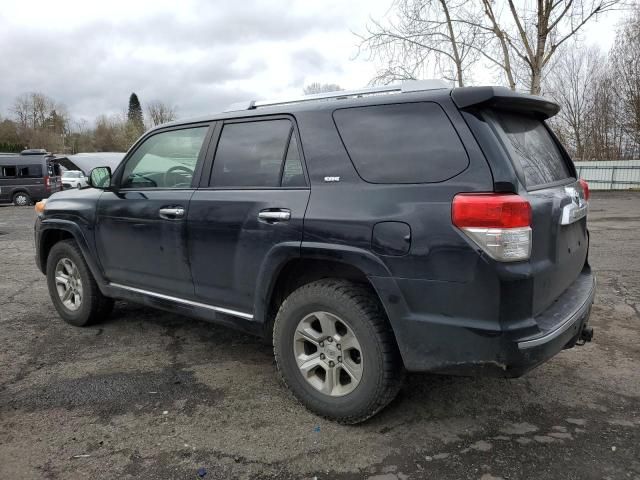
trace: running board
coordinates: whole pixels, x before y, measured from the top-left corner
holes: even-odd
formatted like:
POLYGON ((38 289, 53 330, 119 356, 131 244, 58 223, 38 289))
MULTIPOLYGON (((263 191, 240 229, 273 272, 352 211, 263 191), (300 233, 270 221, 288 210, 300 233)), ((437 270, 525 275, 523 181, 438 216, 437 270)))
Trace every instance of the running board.
POLYGON ((109 286, 115 288, 124 290, 148 296, 186 305, 212 310, 212 311, 249 320, 253 320, 253 316, 254 315, 217 306, 202 303, 180 298, 128 286, 115 283, 109 283, 109 286))

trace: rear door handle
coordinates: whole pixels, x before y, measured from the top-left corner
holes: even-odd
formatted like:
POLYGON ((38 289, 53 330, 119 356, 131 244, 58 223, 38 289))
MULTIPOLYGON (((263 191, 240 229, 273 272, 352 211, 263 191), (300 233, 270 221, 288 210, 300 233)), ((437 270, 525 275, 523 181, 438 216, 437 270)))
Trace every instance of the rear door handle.
POLYGON ((173 220, 179 219, 184 217, 185 211, 183 207, 178 206, 176 207, 164 207, 159 209, 159 216, 164 219, 173 220))
POLYGON ((259 219, 270 223, 281 222, 290 220, 291 216, 290 210, 286 209, 277 209, 275 210, 263 210, 259 212, 258 217, 259 219))

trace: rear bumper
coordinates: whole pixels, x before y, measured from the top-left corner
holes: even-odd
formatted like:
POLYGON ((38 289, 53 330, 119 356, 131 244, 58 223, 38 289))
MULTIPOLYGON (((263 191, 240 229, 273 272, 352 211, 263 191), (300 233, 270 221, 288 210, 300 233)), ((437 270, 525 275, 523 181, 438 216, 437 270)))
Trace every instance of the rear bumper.
POLYGON ((462 375, 483 375, 507 377, 517 377, 546 361, 564 349, 574 346, 583 328, 587 325, 595 293, 595 278, 590 269, 586 267, 572 285, 548 308, 537 316, 505 329, 499 323, 449 317, 441 314, 410 312, 402 300, 402 294, 394 279, 377 277, 371 279, 387 310, 407 371, 423 371, 462 375))

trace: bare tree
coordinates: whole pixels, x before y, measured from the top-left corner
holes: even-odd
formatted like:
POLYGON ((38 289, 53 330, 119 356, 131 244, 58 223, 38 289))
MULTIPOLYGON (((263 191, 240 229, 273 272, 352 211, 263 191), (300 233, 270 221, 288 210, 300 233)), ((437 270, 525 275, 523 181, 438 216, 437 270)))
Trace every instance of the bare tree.
POLYGON ((615 86, 615 80, 610 71, 606 71, 604 75, 597 81, 594 100, 593 110, 584 136, 586 148, 591 153, 588 159, 601 160, 615 160, 629 158, 630 152, 624 149, 624 133, 621 120, 622 116, 621 100, 615 86))
POLYGON ((117 115, 111 116, 101 115, 96 120, 96 126, 94 132, 94 147, 96 151, 106 151, 123 152, 128 150, 134 140, 132 140, 127 131, 127 119, 126 115, 117 115))
POLYGON ((304 87, 303 92, 306 96, 307 95, 340 91, 344 90, 339 85, 335 84, 322 84, 318 82, 314 82, 304 87))
POLYGON ((24 94, 16 98, 11 108, 13 114, 17 124, 23 129, 29 128, 30 99, 28 94, 24 94))
POLYGON ((615 43, 611 53, 611 68, 614 75, 614 85, 620 97, 622 113, 621 118, 622 123, 629 147, 633 149, 634 153, 640 154, 640 4, 633 16, 627 20, 617 35, 615 43))
POLYGON ((545 93, 556 100, 562 107, 558 115, 553 119, 554 127, 562 133, 564 143, 572 152, 575 159, 585 160, 593 153, 586 150, 586 138, 594 120, 594 112, 597 91, 606 65, 606 59, 603 53, 597 47, 581 48, 572 42, 560 49, 544 85, 545 93))
POLYGON ((367 27, 366 34, 360 36, 360 52, 383 64, 373 82, 387 83, 400 79, 413 79, 428 76, 428 70, 436 70, 445 78, 464 87, 468 70, 475 64, 487 36, 480 26, 480 16, 472 0, 395 0, 392 7, 395 16, 385 22, 374 20, 367 27), (465 22, 459 21, 459 15, 465 15, 465 22))
POLYGON ((395 19, 384 23, 377 21, 367 27, 368 35, 361 37, 361 48, 365 47, 373 58, 383 62, 378 78, 409 78, 431 62, 444 73, 445 78, 453 79, 462 87, 470 68, 481 58, 499 70, 512 90, 522 86, 534 94, 540 94, 546 69, 560 46, 573 37, 591 20, 622 5, 623 0, 507 0, 396 0, 394 7, 395 19), (447 68, 442 68, 445 63, 453 73, 447 76, 447 68))
POLYGON ((68 134, 69 116, 65 107, 44 94, 37 92, 30 92, 16 98, 11 109, 18 127, 21 143, 36 148, 44 148, 51 151, 64 151, 66 136, 68 134))
POLYGON ((540 94, 545 68, 549 63, 560 46, 573 37, 591 20, 597 16, 618 7, 622 0, 542 0, 519 2, 517 7, 514 0, 508 0, 509 9, 516 32, 507 36, 510 47, 514 53, 524 64, 528 71, 526 84, 532 94, 540 94))
POLYGON ((149 103, 147 107, 147 111, 148 117, 151 122, 152 127, 176 120, 177 116, 175 108, 164 103, 160 101, 154 101, 149 103))

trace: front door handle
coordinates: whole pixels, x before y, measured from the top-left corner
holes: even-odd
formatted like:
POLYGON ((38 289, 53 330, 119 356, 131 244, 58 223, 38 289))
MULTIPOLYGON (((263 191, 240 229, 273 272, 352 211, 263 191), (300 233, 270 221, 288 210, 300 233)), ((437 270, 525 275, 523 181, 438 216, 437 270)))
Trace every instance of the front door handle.
POLYGON ((286 209, 277 209, 275 210, 263 210, 259 212, 258 217, 259 219, 270 223, 281 222, 290 220, 291 216, 290 210, 286 209))
POLYGON ((178 206, 176 207, 164 207, 159 209, 159 216, 164 219, 173 220, 179 219, 184 217, 185 211, 183 207, 178 206))

